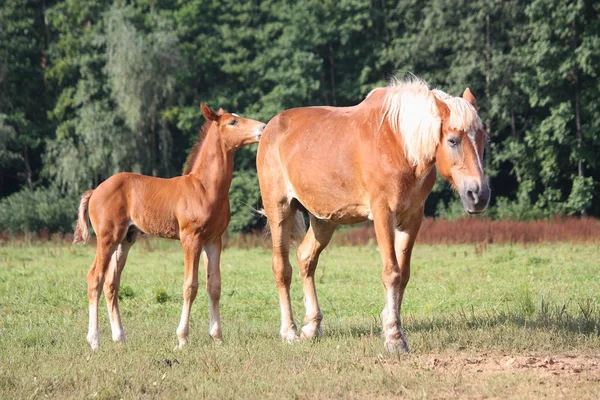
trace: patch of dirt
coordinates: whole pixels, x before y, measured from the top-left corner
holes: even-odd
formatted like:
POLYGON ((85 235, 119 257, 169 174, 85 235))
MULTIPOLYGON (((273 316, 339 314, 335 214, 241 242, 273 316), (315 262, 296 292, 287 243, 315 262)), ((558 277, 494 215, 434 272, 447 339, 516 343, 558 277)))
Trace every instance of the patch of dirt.
MULTIPOLYGON (((529 353, 510 354, 502 353, 481 353, 477 354, 455 353, 410 355, 403 357, 386 359, 381 357, 376 362, 391 375, 403 371, 416 376, 429 377, 437 383, 426 387, 431 398, 475 398, 498 399, 537 398, 568 399, 600 399, 600 354, 556 355, 545 355, 529 353)), ((419 397, 412 387, 414 393, 408 393, 407 397, 419 397)))
POLYGON ((485 374, 502 372, 513 373, 518 373, 526 371, 542 376, 579 377, 600 381, 600 357, 567 355, 546 356, 530 355, 492 354, 484 353, 479 355, 471 356, 461 354, 453 355, 426 355, 418 357, 420 368, 436 370, 445 370, 469 372, 485 374))

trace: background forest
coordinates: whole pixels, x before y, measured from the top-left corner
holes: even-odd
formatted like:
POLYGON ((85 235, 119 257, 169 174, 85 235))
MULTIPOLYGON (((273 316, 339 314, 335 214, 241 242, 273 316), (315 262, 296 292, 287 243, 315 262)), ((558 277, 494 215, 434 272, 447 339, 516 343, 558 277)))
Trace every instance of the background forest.
MULTIPOLYGON (((381 0, 251 0, 109 1, 87 0, 1 0, 0 5, 0 231, 71 231, 80 194, 118 171, 132 171, 164 177, 178 175, 203 121, 198 104, 202 102, 266 122, 283 109, 308 105, 355 105, 374 87, 385 85, 388 78, 413 73, 457 97, 468 85, 475 94, 490 137, 485 160, 493 192, 492 207, 484 214, 493 218, 534 219, 560 214, 600 216, 600 103, 597 98, 600 91, 600 2, 592 0, 472 0, 468 1, 414 0, 397 1, 381 0)), ((233 216, 230 231, 250 231, 264 224, 250 209, 260 205, 253 147, 238 151, 231 193, 233 216)), ((427 203, 426 214, 451 218, 464 214, 447 184, 439 181, 427 203)))

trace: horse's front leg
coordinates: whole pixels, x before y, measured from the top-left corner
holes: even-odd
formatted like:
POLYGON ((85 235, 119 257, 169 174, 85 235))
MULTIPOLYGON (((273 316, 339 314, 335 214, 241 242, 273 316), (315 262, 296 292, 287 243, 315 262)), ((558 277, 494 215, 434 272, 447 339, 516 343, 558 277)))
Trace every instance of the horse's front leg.
POLYGON ((192 305, 196 297, 198 289, 198 265, 203 243, 200 237, 194 233, 189 233, 181 232, 180 238, 184 252, 184 265, 183 304, 180 322, 176 332, 178 337, 179 343, 177 348, 180 349, 187 344, 188 339, 190 314, 192 305))
MULTIPOLYGON (((420 228, 423 216, 423 209, 420 209, 419 211, 403 220, 395 231, 395 251, 400 270, 400 283, 398 295, 398 310, 400 317, 404 292, 410 278, 410 264, 413 247, 420 228)), ((406 343, 406 339, 401 328, 399 329, 406 343)))
POLYGON ((384 211, 373 215, 377 241, 382 259, 383 266, 382 275, 382 280, 386 293, 386 304, 382 314, 383 333, 385 340, 385 346, 388 351, 393 352, 400 350, 409 351, 406 338, 402 329, 400 315, 400 307, 404 291, 410 275, 410 255, 416 234, 420 225, 420 217, 415 230, 416 221, 411 218, 408 224, 403 223, 400 231, 396 231, 397 220, 395 214, 384 211), (399 258, 396 254, 396 248, 395 241, 398 245, 399 258))
POLYGON ((210 317, 209 328, 209 334, 213 340, 220 343, 223 339, 222 336, 220 316, 219 305, 221 290, 220 263, 220 256, 222 248, 222 239, 221 236, 205 243, 204 248, 204 261, 206 276, 206 289, 209 299, 209 313, 210 317))

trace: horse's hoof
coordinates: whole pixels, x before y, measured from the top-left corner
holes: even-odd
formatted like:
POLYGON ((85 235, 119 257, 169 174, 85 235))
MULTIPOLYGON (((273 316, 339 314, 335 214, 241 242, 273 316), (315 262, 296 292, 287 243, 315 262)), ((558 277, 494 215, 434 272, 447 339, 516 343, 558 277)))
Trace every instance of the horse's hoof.
POLYGON ((403 354, 404 353, 410 353, 409 347, 408 346, 406 342, 401 340, 387 340, 384 345, 388 353, 394 354, 399 353, 403 354))
POLYGON ((322 335, 320 327, 316 327, 313 325, 306 325, 302 327, 301 332, 300 338, 303 340, 313 340, 318 338, 322 335))

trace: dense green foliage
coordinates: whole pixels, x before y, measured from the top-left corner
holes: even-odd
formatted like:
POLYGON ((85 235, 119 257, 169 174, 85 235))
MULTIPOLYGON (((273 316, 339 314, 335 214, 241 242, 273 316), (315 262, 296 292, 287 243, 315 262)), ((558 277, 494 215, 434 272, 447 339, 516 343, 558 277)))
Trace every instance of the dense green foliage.
MULTIPOLYGON (((77 195, 119 171, 133 171, 167 177, 178 174, 203 119, 198 109, 199 101, 265 121, 284 109, 308 105, 354 105, 374 87, 384 85, 388 78, 410 72, 425 78, 430 84, 459 96, 467 85, 477 96, 481 116, 491 136, 485 159, 494 196, 488 216, 533 219, 559 213, 600 215, 600 163, 600 104, 596 100, 600 87, 600 2, 589 0, 482 1, 300 0, 192 0, 188 1, 4 0, 0 8, 0 197, 55 185, 65 195, 77 195)), ((259 207, 253 148, 244 148, 237 154, 235 180, 232 189, 233 229, 248 231, 260 224, 248 206, 259 207)), ((428 215, 456 215, 455 201, 449 186, 440 181, 426 205, 428 215)))
MULTIPOLYGON (((222 255, 222 282, 221 311, 224 345, 212 344, 208 335, 208 307, 202 271, 199 292, 191 313, 190 343, 184 351, 173 351, 181 308, 183 256, 179 243, 161 240, 141 240, 132 248, 122 277, 120 309, 128 343, 113 344, 103 298, 100 305, 101 346, 93 353, 85 340, 87 324, 86 272, 94 257, 94 247, 48 243, 30 246, 20 241, 0 248, 0 399, 57 398, 150 399, 289 399, 338 398, 342 399, 537 398, 598 399, 598 349, 600 345, 600 274, 596 273, 600 258, 596 244, 491 245, 479 251, 471 245, 416 246, 413 254, 412 275, 403 300, 403 324, 412 352, 400 357, 384 352, 379 316, 385 300, 381 280, 381 257, 375 247, 328 247, 322 255, 315 277, 324 320, 321 340, 287 345, 279 337, 279 310, 277 290, 271 269, 271 251, 228 248, 222 255), (549 359, 551 364, 540 366, 535 360, 549 359), (168 366, 163 360, 179 360, 168 366)), ((304 317, 302 286, 295 270, 291 296, 298 325, 304 317)))

